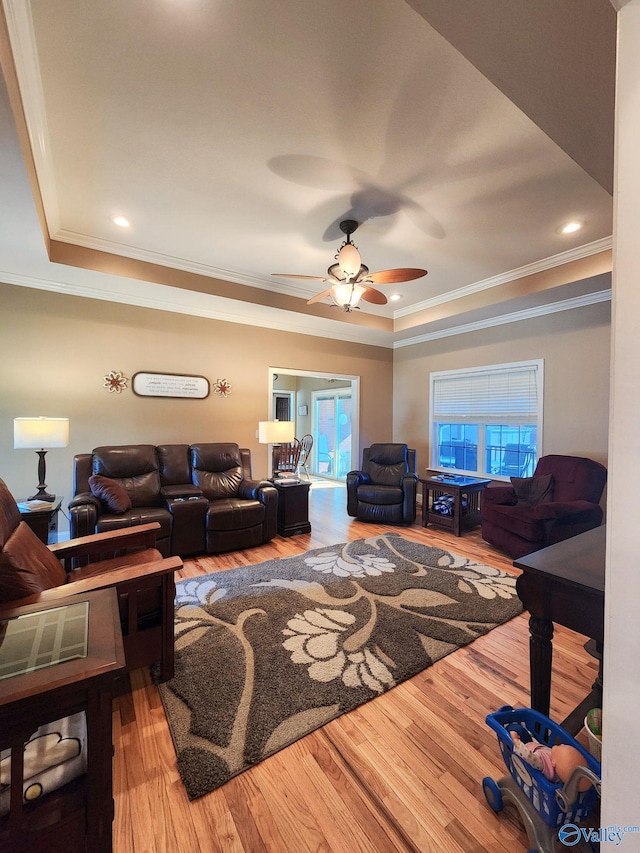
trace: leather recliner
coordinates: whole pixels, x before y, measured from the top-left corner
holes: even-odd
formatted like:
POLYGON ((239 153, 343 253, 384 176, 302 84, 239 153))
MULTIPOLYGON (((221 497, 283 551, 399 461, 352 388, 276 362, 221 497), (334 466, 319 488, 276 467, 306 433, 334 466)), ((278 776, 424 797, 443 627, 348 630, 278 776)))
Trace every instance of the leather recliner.
POLYGON ((362 470, 347 473, 347 511, 349 515, 365 522, 409 525, 415 522, 416 514, 416 499, 418 478, 416 472, 416 450, 408 448, 406 444, 394 443, 377 443, 363 450, 362 470))
POLYGON ((202 444, 190 446, 193 484, 201 489, 203 496, 209 501, 206 516, 206 553, 215 553, 257 546, 273 538, 277 531, 277 489, 267 481, 256 481, 251 479, 249 450, 240 450, 236 444, 202 444))
POLYGON ((233 443, 209 443, 194 445, 132 445, 99 447, 86 454, 74 456, 74 497, 69 505, 72 538, 156 521, 160 526, 156 546, 162 554, 186 556, 201 553, 217 553, 256 546, 272 539, 277 531, 277 491, 269 481, 251 479, 251 452, 233 443), (120 512, 92 493, 89 479, 93 474, 103 477, 123 488, 130 500, 131 507, 120 512))

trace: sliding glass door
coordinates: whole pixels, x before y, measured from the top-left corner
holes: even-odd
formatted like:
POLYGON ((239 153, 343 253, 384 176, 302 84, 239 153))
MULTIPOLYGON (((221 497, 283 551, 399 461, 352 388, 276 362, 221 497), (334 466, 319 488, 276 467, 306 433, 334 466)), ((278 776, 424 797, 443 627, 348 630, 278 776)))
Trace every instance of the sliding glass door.
POLYGON ((352 468, 351 462, 352 450, 352 404, 351 387, 332 390, 312 391, 313 421, 313 473, 337 479, 343 479, 352 468))

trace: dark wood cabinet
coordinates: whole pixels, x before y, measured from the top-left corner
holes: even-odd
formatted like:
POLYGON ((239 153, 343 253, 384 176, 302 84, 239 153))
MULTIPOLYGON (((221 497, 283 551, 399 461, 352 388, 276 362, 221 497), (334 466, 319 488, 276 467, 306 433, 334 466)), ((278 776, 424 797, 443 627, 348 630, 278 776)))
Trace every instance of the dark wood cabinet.
POLYGON ((21 517, 36 534, 40 540, 46 544, 55 543, 57 540, 58 516, 63 500, 62 496, 57 496, 51 505, 38 509, 23 510, 19 505, 21 517))
POLYGON ((278 501, 277 524, 278 534, 284 537, 299 534, 311 532, 311 525, 309 521, 308 504, 308 497, 310 486, 310 482, 301 482, 288 485, 279 485, 276 480, 274 484, 278 492, 278 501))
POLYGON ((18 607, 3 606, 0 610, 0 750, 11 749, 11 788, 9 812, 0 818, 0 849, 14 853, 61 852, 106 853, 112 850, 113 797, 112 792, 112 702, 114 677, 126 668, 115 588, 59 599, 46 605, 34 604, 18 607), (24 745, 40 726, 83 711, 86 721, 87 771, 71 782, 30 802, 23 802, 24 745), (55 642, 46 642, 46 632, 56 635, 55 642), (80 623, 70 628, 69 621, 80 623))

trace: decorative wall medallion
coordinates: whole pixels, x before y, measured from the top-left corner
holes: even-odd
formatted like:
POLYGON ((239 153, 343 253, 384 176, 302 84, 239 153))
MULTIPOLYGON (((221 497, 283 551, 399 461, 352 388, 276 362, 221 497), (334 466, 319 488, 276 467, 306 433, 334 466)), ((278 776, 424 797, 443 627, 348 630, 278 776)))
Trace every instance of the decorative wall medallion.
POLYGON ((108 388, 109 393, 120 393, 126 389, 128 380, 122 372, 116 371, 111 371, 110 373, 104 376, 104 383, 103 387, 108 388))
POLYGON ((228 396, 231 392, 231 384, 225 379, 217 379, 214 385, 214 389, 216 394, 220 396, 224 397, 228 396))

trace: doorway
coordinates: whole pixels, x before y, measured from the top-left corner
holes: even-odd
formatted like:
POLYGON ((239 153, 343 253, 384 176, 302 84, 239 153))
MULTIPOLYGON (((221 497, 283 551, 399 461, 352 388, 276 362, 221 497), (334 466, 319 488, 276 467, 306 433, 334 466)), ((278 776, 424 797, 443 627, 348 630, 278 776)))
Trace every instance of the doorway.
POLYGON ((276 420, 285 421, 295 420, 293 413, 293 393, 286 391, 274 391, 273 396, 271 417, 276 420))
POLYGON ((343 480, 352 468, 352 396, 351 387, 332 390, 312 390, 312 432, 316 453, 312 455, 312 473, 343 480))
POLYGON ((343 374, 334 374, 285 368, 269 368, 269 399, 271 412, 275 395, 290 395, 291 404, 289 420, 294 420, 296 437, 300 438, 307 433, 313 436, 313 444, 308 465, 309 473, 322 479, 344 482, 347 474, 352 468, 352 460, 359 459, 359 376, 343 374))

